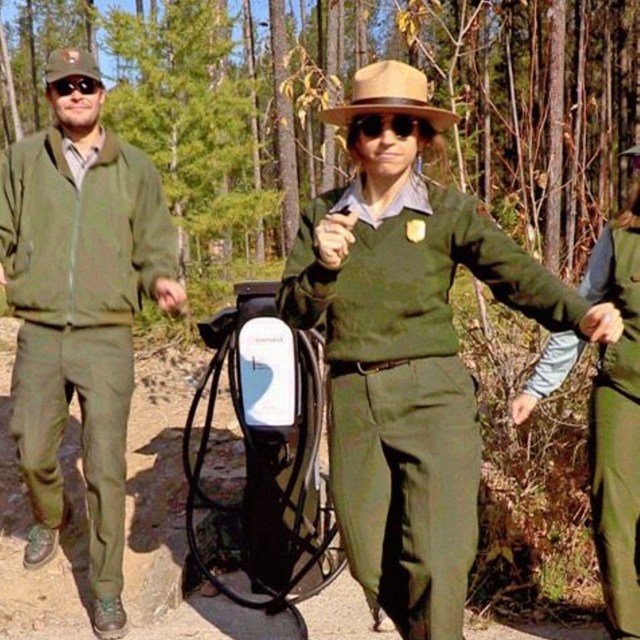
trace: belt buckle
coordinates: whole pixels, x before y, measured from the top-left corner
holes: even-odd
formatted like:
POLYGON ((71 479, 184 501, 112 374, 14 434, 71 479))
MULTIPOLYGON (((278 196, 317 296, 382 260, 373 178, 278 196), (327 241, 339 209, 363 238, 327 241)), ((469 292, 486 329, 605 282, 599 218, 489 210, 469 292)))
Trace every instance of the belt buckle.
POLYGON ((366 364, 364 366, 360 361, 356 362, 356 370, 362 375, 367 375, 395 368, 409 363, 410 359, 400 359, 396 360, 383 361, 376 363, 370 363, 370 366, 366 364))
POLYGON ((374 373, 378 372, 382 369, 376 366, 372 366, 369 368, 363 368, 362 361, 356 361, 356 368, 357 372, 364 376, 374 373))

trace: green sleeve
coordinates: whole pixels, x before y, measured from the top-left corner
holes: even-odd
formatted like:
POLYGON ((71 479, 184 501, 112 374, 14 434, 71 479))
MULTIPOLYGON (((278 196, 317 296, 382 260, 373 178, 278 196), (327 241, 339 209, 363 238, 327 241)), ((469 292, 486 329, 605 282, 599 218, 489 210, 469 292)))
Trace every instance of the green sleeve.
POLYGON ((321 320, 332 299, 339 270, 329 270, 317 262, 313 244, 313 230, 319 220, 326 215, 332 204, 331 200, 338 200, 329 196, 329 200, 321 197, 312 202, 302 215, 296 239, 287 260, 277 300, 278 309, 283 319, 295 327, 305 329, 317 325, 321 320))
POLYGON ((498 228, 488 216, 478 213, 476 200, 469 198, 469 204, 459 211, 453 243, 454 258, 469 268, 474 275, 489 286, 497 300, 535 320, 551 331, 572 329, 578 331, 579 323, 591 305, 583 298, 530 256, 514 241, 498 228))
POLYGON ((172 222, 165 199, 160 176, 149 159, 145 155, 137 198, 136 209, 133 219, 133 266, 137 270, 140 289, 145 296, 155 298, 154 285, 156 280, 161 277, 175 279, 177 271, 177 241, 176 230, 172 222))
POLYGON ((9 151, 6 151, 2 156, 0 163, 0 261, 3 266, 7 267, 9 258, 13 253, 17 239, 17 231, 15 227, 15 218, 16 204, 14 184, 11 169, 9 151))

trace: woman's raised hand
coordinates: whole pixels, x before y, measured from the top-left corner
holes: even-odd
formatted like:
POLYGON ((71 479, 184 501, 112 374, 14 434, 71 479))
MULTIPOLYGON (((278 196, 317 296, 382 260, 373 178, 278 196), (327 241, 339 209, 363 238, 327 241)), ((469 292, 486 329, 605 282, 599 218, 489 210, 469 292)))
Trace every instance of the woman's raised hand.
POLYGON ((579 326, 582 333, 589 338, 589 342, 610 343, 614 343, 618 341, 622 334, 624 328, 622 318, 619 310, 610 302, 593 305, 581 320, 579 326))
POLYGON ((341 214, 330 214, 321 220, 314 230, 314 245, 316 249, 319 262, 328 269, 335 270, 339 269, 349 253, 349 246, 355 242, 355 237, 352 232, 358 220, 358 212, 351 212, 347 215, 341 214))

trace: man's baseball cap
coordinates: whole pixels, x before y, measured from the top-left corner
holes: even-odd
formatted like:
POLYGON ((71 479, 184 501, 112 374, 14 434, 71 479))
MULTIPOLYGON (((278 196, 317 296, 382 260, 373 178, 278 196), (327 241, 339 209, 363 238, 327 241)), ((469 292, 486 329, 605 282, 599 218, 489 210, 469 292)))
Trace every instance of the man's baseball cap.
POLYGON ((45 76, 45 81, 48 84, 69 76, 76 75, 87 77, 102 83, 100 70, 94 57, 90 52, 84 49, 68 48, 54 50, 50 55, 47 62, 45 76))
POLYGON ((640 155, 640 145, 636 145, 620 153, 620 155, 640 155))

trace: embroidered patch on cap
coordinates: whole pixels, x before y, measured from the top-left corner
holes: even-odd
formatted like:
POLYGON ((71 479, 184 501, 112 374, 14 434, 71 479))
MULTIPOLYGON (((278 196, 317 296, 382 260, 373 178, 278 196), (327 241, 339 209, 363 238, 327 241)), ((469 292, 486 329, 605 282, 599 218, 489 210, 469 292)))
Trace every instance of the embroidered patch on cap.
POLYGON ((64 51, 64 57, 67 63, 72 64, 77 64, 79 59, 80 55, 79 51, 71 49, 64 51))

